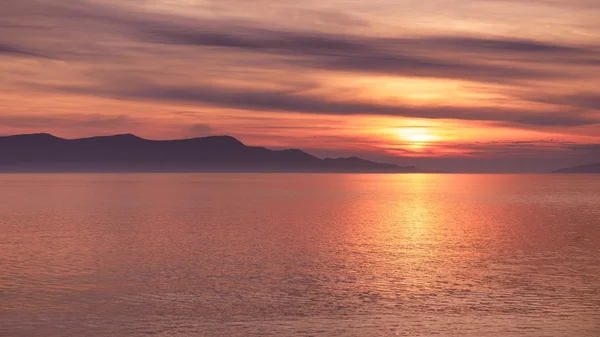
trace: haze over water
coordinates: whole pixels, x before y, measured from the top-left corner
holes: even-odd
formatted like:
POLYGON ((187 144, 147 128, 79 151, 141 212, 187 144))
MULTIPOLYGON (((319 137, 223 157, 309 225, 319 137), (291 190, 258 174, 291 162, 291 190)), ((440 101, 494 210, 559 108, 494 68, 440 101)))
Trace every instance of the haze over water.
POLYGON ((0 175, 0 336, 281 336, 286 335, 303 336, 600 336, 600 179, 593 175, 420 175, 240 174, 44 174, 0 175))

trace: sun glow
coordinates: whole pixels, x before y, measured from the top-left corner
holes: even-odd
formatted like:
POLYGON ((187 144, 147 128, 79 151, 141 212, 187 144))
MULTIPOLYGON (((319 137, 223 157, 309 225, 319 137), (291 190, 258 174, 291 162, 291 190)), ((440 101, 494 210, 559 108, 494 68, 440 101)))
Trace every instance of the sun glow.
POLYGON ((409 127, 407 128, 400 128, 395 130, 396 134, 402 139, 409 142, 420 143, 430 142, 439 138, 434 134, 433 134, 431 130, 427 128, 417 127, 409 127))

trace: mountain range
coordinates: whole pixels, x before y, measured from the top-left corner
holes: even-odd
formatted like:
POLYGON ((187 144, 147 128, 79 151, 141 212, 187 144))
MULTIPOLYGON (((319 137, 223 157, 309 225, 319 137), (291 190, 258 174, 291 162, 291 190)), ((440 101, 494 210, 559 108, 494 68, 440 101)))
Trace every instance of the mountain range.
POLYGON ((218 136, 173 140, 149 140, 130 134, 73 139, 65 139, 44 133, 0 137, 0 171, 5 172, 316 172, 399 173, 417 172, 416 167, 373 162, 356 157, 344 158, 329 158, 321 159, 297 149, 273 150, 262 147, 248 146, 231 136, 218 136))

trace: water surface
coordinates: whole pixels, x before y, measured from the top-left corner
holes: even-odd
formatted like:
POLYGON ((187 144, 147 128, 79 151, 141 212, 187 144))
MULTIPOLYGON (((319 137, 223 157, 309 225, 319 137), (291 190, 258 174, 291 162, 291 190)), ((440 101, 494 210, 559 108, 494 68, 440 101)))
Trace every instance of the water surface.
POLYGON ((345 175, 311 174, 88 174, 13 175, 0 175, 0 336, 317 336, 600 336, 600 175, 345 175))

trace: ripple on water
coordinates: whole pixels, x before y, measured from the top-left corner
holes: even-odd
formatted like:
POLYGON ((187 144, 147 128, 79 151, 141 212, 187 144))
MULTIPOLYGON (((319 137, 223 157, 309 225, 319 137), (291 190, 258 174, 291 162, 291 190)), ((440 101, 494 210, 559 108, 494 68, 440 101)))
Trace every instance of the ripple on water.
POLYGON ((600 181, 595 177, 429 175, 0 175, 0 336, 146 336, 315 336, 567 336, 598 337, 600 333, 600 229, 598 201, 600 181))

